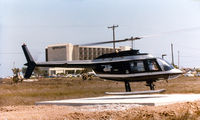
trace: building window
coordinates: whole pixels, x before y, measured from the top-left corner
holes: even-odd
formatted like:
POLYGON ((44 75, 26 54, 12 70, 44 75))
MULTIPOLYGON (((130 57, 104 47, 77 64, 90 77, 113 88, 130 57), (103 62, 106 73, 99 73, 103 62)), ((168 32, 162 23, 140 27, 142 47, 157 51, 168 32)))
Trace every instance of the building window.
POLYGON ((54 70, 52 70, 50 71, 51 75, 56 75, 56 71, 54 70))

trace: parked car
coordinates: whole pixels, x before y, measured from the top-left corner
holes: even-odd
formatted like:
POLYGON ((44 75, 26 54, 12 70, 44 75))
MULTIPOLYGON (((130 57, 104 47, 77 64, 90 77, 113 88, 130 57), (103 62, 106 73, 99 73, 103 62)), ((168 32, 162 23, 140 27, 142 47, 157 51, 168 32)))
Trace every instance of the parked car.
POLYGON ((194 74, 188 73, 184 74, 185 77, 194 77, 194 74))
POLYGON ((70 74, 66 75, 67 78, 71 78, 72 76, 72 74, 70 74))
POLYGON ((72 74, 72 77, 77 77, 77 75, 76 74, 72 74))
POLYGON ((200 73, 198 73, 194 76, 199 77, 200 77, 200 73))

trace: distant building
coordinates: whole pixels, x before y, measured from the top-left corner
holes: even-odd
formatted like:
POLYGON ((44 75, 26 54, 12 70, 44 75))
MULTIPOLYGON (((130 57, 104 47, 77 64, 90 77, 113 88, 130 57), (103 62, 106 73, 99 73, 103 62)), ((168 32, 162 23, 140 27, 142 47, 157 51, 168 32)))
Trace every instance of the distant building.
MULTIPOLYGON (((62 44, 48 45, 46 49, 45 50, 46 57, 46 61, 62 61, 83 60, 90 60, 94 59, 103 54, 114 52, 114 51, 112 47, 108 47, 92 46, 84 46, 74 45, 70 43, 65 43, 67 44, 62 44)), ((53 75, 55 74, 62 73, 67 74, 70 70, 70 74, 72 70, 76 73, 75 71, 77 71, 84 70, 81 68, 49 68, 49 75, 53 75)), ((121 46, 118 48, 115 49, 119 51, 130 50, 130 47, 128 46, 121 46)))
MULTIPOLYGON (((112 47, 108 47, 90 46, 84 46, 74 45, 70 43, 65 43, 67 44, 62 44, 48 45, 45 51, 46 55, 46 61, 61 61, 65 60, 69 61, 74 60, 90 60, 94 59, 103 54, 114 52, 113 48, 112 47)), ((130 47, 126 46, 121 46, 118 48, 115 49, 119 51, 130 50, 130 47)))

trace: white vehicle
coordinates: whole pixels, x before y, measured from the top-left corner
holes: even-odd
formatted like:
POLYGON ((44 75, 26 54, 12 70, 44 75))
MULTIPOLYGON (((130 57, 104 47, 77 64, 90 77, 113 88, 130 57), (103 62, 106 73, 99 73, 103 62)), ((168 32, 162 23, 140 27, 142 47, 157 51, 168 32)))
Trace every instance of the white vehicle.
POLYGON ((194 77, 194 74, 188 73, 184 74, 185 77, 194 77))
POLYGON ((71 78, 72 76, 72 74, 70 74, 66 75, 67 78, 71 78))
POLYGON ((200 77, 200 73, 198 73, 194 76, 199 77, 200 77))

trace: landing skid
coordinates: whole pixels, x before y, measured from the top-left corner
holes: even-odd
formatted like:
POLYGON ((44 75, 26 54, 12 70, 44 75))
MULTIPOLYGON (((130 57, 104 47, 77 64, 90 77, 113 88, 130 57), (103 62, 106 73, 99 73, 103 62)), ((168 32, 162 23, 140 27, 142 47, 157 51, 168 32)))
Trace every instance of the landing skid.
MULTIPOLYGON (((146 81, 146 86, 149 86, 150 88, 150 90, 155 90, 155 85, 152 83, 155 81, 151 80, 150 81, 146 81)), ((126 92, 131 92, 131 89, 129 81, 124 81, 125 85, 125 88, 126 92)))
POLYGON ((148 94, 161 93, 167 91, 164 89, 159 89, 161 90, 156 90, 142 91, 128 92, 105 92, 105 94, 110 95, 131 95, 144 94, 148 94))
POLYGON ((131 92, 131 89, 129 81, 124 81, 125 85, 125 88, 126 92, 105 92, 105 94, 112 95, 131 95, 144 94, 148 94, 161 93, 167 91, 165 89, 155 90, 155 85, 152 83, 155 81, 151 80, 146 82, 147 84, 145 85, 150 87, 150 90, 148 91, 139 91, 131 92))

